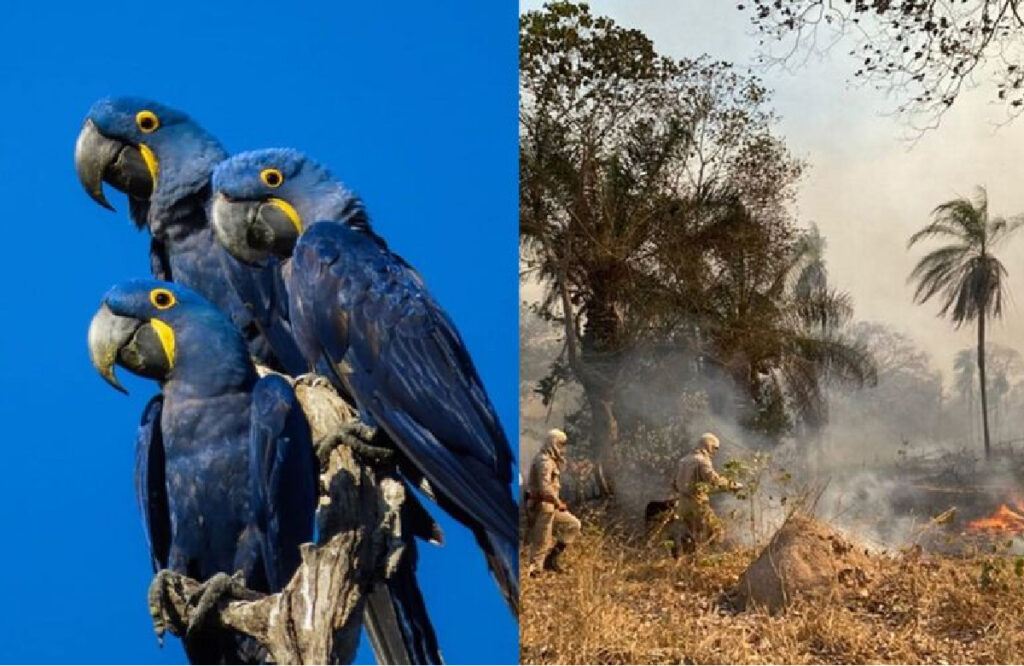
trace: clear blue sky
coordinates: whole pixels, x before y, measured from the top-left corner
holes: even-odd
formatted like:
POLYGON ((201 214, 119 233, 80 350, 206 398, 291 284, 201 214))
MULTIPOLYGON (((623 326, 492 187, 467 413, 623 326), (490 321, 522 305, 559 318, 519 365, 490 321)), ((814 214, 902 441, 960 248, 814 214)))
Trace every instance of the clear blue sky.
MULTIPOLYGON (((517 421, 517 5, 511 0, 375 3, 236 2, 180 0, 174 3, 105 2, 48 4, 6 3, 0 23, 0 177, 4 257, 0 265, 0 417, 3 423, 3 479, 0 483, 0 662, 177 663, 184 657, 176 638, 160 650, 151 631, 145 595, 151 574, 132 484, 134 427, 155 384, 126 376, 127 398, 106 387, 88 363, 86 328, 103 292, 116 281, 148 274, 147 236, 132 229, 121 196, 112 192, 116 215, 94 205, 80 189, 73 167, 73 145, 85 112, 94 98, 136 93, 185 110, 221 139, 229 151, 291 145, 321 160, 364 198, 380 233, 420 271, 462 332, 506 428, 514 438, 517 421)), ((444 549, 422 547, 421 580, 448 662, 511 663, 518 661, 518 632, 467 531, 442 519, 448 540, 444 549)), ((364 643, 359 659, 373 660, 364 643)))

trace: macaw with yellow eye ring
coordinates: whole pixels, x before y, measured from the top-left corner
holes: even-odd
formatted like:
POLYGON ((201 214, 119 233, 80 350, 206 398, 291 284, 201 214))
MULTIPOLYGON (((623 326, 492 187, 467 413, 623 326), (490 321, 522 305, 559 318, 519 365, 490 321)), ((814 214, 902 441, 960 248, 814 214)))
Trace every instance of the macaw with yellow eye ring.
POLYGON ((292 331, 309 365, 332 379, 338 389, 356 402, 364 423, 379 426, 406 459, 402 472, 415 480, 425 479, 441 507, 472 530, 513 613, 518 613, 518 509, 511 491, 513 456, 509 442, 463 342, 451 320, 427 290, 420 276, 372 231, 362 203, 317 163, 293 149, 270 149, 239 154, 221 163, 214 172, 211 221, 218 238, 233 256, 253 266, 279 262, 284 277, 292 331))
MULTIPOLYGON (((135 479, 154 570, 169 569, 204 582, 219 573, 243 572, 247 588, 272 594, 288 582, 300 563, 299 545, 312 540, 318 493, 318 466, 312 446, 310 428, 288 381, 274 374, 259 379, 241 335, 224 314, 205 299, 181 285, 150 280, 134 280, 109 289, 88 330, 88 346, 93 365, 112 386, 124 391, 115 374, 115 365, 159 382, 162 391, 147 404, 137 438, 135 479)), ((200 629, 185 635, 184 646, 193 663, 258 663, 267 655, 254 640, 200 629)))
POLYGON ((204 296, 226 312, 245 337, 252 356, 271 368, 293 374, 300 372, 304 363, 293 342, 284 313, 286 308, 274 270, 249 268, 232 259, 215 241, 207 219, 211 176, 215 165, 228 156, 217 140, 185 114, 154 101, 131 97, 99 99, 90 109, 75 145, 75 165, 80 180, 88 195, 105 208, 112 209, 103 192, 103 182, 127 194, 131 218, 139 228, 147 228, 151 236, 151 270, 154 277, 182 284, 204 296))
MULTIPOLYGON (((228 155, 215 138, 186 115, 152 100, 124 97, 98 100, 90 109, 75 146, 75 162, 80 181, 90 196, 102 206, 110 208, 103 191, 104 182, 127 194, 132 219, 151 233, 151 261, 153 276, 189 286, 226 312, 247 340, 250 354, 261 363, 294 376, 308 369, 294 341, 286 315, 287 308, 279 273, 272 268, 254 268, 236 261, 214 239, 207 218, 211 176, 214 166, 228 155)), ((393 610, 374 593, 366 610, 366 626, 379 659, 401 663, 412 660, 429 663, 440 660, 436 639, 417 587, 397 601, 393 610)), ((416 560, 413 548, 407 548, 406 561, 416 560)), ((401 578, 414 581, 413 575, 405 570, 401 578)))

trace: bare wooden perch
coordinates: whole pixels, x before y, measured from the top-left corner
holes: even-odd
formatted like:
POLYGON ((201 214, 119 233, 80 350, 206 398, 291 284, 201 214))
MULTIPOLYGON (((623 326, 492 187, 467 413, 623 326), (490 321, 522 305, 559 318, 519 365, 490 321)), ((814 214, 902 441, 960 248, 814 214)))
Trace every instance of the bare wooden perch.
POLYGON ((318 525, 322 546, 302 545, 300 567, 283 591, 269 596, 246 589, 240 576, 217 575, 205 584, 169 570, 159 572, 150 586, 149 601, 155 629, 160 637, 166 630, 179 637, 198 625, 232 631, 253 637, 266 648, 270 659, 279 664, 323 663, 328 664, 351 663, 358 644, 367 589, 390 574, 393 563, 401 556, 401 507, 406 500, 405 487, 388 464, 375 464, 371 450, 362 450, 356 437, 339 438, 337 434, 360 428, 353 412, 322 378, 301 377, 294 382, 296 393, 307 415, 321 459, 321 495, 318 525))

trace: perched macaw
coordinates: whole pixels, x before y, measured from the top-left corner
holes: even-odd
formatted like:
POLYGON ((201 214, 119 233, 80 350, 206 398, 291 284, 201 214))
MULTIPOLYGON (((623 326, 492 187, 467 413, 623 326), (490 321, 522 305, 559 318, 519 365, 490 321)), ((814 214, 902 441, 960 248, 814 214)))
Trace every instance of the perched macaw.
POLYGON ((243 334, 253 356, 271 368, 295 374, 304 366, 282 313, 286 310, 273 269, 258 269, 238 264, 215 241, 207 219, 211 176, 215 165, 228 156, 217 140, 185 114, 145 98, 121 97, 98 100, 90 109, 75 145, 75 163, 80 181, 89 195, 101 205, 113 211, 103 192, 103 181, 127 194, 131 218, 139 228, 147 228, 151 236, 151 269, 154 277, 188 286, 225 311, 243 334))
POLYGON ((429 293, 419 275, 372 231, 362 203, 317 163, 293 149, 272 149, 239 154, 221 163, 214 172, 211 220, 218 238, 233 256, 251 265, 278 264, 283 275, 293 333, 307 361, 357 403, 364 423, 379 426, 407 459, 402 471, 415 480, 424 479, 441 506, 473 531, 513 612, 518 614, 518 510, 511 491, 513 460, 510 445, 464 344, 451 320, 429 293))
MULTIPOLYGON (((135 479, 154 570, 170 569, 203 582, 219 572, 230 574, 242 570, 247 588, 270 593, 281 590, 300 563, 299 545, 313 539, 318 490, 318 468, 308 424, 289 383, 278 375, 258 376, 241 335, 224 314, 205 299, 181 285, 151 280, 134 280, 110 288, 89 327, 88 344, 93 366, 114 388, 124 391, 115 374, 115 364, 160 383, 161 392, 147 404, 138 434, 135 479)), ((264 658, 254 642, 201 632, 184 640, 189 659, 197 663, 233 663, 264 658)))
MULTIPOLYGON (((185 114, 150 100, 124 97, 100 100, 91 107, 75 146, 75 162, 80 181, 90 196, 102 206, 111 208, 102 191, 104 182, 127 194, 131 217, 140 228, 146 227, 151 233, 151 267, 154 276, 190 287, 226 312, 245 338, 251 355, 268 366, 295 376, 308 368, 294 342, 286 316, 287 309, 279 273, 271 268, 255 268, 236 261, 214 239, 208 221, 211 174, 216 164, 228 155, 218 141, 185 114)), ((366 626, 379 659, 384 663, 433 663, 441 661, 434 633, 417 586, 399 598, 388 598, 387 593, 371 593, 366 612, 366 626)), ((406 570, 396 573, 396 580, 414 581, 415 547, 410 543, 404 560, 406 570)))

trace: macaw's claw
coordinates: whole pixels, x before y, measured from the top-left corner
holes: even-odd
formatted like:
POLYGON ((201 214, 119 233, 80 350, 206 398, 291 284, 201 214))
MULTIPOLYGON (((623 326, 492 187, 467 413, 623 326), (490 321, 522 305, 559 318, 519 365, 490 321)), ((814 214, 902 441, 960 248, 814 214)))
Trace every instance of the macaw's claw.
POLYGON ((232 576, 219 572, 202 584, 189 596, 187 604, 188 610, 188 624, 186 630, 186 636, 191 635, 202 628, 209 622, 215 619, 222 603, 251 597, 252 592, 245 587, 244 580, 241 572, 237 572, 232 576))
POLYGON ((390 465, 394 463, 396 456, 396 451, 391 447, 386 445, 382 446, 379 439, 375 436, 370 444, 362 441, 356 441, 349 444, 356 458, 365 464, 377 466, 390 465))
POLYGON ((316 455, 319 462, 321 471, 328 469, 328 464, 331 452, 340 444, 336 436, 328 436, 320 439, 314 445, 316 455))
POLYGON ((386 445, 382 445, 381 440, 384 434, 376 428, 359 422, 342 425, 332 436, 324 438, 317 446, 317 454, 322 463, 326 461, 332 451, 339 446, 347 446, 361 462, 370 465, 377 465, 390 464, 394 462, 395 450, 386 445))
POLYGON ((219 612, 224 603, 237 600, 252 601, 263 596, 245 587, 243 573, 237 572, 233 577, 223 573, 216 574, 204 583, 199 583, 179 573, 167 569, 157 572, 148 590, 148 604, 154 630, 162 647, 164 634, 168 632, 180 637, 191 636, 208 624, 216 624, 219 612))
POLYGON ((185 594, 181 576, 166 569, 157 572, 150 584, 148 592, 148 608, 159 645, 163 647, 164 637, 167 630, 181 625, 183 619, 176 613, 176 607, 172 600, 174 596, 181 597, 185 594))

